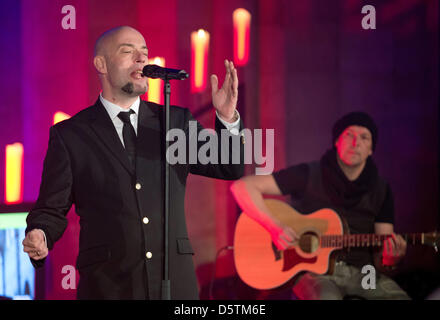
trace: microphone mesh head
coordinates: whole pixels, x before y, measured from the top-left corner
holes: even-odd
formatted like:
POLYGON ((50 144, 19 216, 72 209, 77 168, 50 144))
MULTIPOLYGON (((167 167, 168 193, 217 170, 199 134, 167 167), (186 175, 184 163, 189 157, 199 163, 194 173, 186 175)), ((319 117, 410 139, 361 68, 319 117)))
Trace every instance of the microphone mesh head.
POLYGON ((146 77, 153 78, 157 78, 160 73, 160 67, 156 65, 152 64, 148 64, 150 65, 146 65, 143 69, 143 73, 146 77))
POLYGON ((182 80, 188 78, 189 75, 183 70, 171 69, 161 67, 157 65, 152 64, 148 64, 150 65, 146 65, 143 69, 143 72, 144 76, 148 77, 153 79, 158 78, 165 80, 165 79, 172 80, 182 80))

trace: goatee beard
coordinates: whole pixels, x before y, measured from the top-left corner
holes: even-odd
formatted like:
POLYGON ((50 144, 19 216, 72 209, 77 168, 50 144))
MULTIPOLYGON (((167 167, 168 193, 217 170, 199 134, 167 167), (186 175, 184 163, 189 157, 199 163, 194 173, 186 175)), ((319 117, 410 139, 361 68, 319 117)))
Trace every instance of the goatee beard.
POLYGON ((121 88, 122 91, 127 94, 131 96, 139 96, 143 94, 147 91, 147 88, 146 88, 143 90, 137 91, 135 92, 134 88, 134 84, 131 82, 129 82, 121 88))
POLYGON ((121 88, 122 91, 130 95, 132 95, 134 91, 134 87, 133 83, 129 82, 121 88))

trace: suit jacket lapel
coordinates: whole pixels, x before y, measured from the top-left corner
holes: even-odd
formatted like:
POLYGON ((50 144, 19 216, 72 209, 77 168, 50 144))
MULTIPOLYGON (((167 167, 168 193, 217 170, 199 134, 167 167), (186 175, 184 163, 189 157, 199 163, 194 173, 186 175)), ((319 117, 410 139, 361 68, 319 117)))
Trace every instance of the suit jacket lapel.
POLYGON ((161 161, 163 156, 163 146, 161 145, 163 141, 161 123, 162 112, 160 107, 150 103, 141 100, 139 111, 137 138, 137 150, 136 148, 137 158, 142 158, 142 161, 147 161, 150 165, 154 162, 161 161))
POLYGON ((150 129, 156 130, 160 130, 161 121, 160 116, 161 118, 162 114, 160 107, 148 102, 141 100, 139 110, 138 128, 141 127, 146 127, 150 129))
POLYGON ((107 112, 102 104, 98 97, 98 99, 94 106, 94 112, 91 117, 91 127, 98 137, 104 144, 121 163, 132 175, 135 173, 133 168, 130 162, 127 154, 122 144, 114 126, 107 112))

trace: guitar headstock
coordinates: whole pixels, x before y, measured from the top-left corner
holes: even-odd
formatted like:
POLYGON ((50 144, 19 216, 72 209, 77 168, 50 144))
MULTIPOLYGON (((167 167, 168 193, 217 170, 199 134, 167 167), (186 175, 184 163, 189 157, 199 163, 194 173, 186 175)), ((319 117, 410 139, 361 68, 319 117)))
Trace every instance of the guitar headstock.
POLYGON ((440 232, 436 231, 428 233, 426 233, 424 235, 424 244, 433 246, 433 247, 437 253, 440 246, 440 232))

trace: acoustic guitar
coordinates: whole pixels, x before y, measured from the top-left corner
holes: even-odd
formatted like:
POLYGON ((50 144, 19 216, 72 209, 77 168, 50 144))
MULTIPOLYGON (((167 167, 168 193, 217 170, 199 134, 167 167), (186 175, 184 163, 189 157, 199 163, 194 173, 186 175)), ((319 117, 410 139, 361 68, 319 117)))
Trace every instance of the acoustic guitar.
MULTIPOLYGON (((273 199, 266 199, 265 203, 273 215, 286 225, 290 226, 300 238, 290 247, 280 252, 273 243, 270 234, 257 222, 245 214, 241 214, 236 225, 234 237, 234 261, 239 277, 248 285, 257 289, 271 289, 281 286, 302 271, 308 271, 318 274, 330 273, 333 261, 329 258, 332 252, 346 248, 380 246, 392 235, 360 234, 352 234, 344 233, 343 222, 336 212, 328 208, 319 210, 308 215, 303 215, 284 202, 273 199)), ((436 251, 440 243, 440 233, 436 232, 429 233, 419 233, 401 234, 408 244, 417 244, 432 245, 436 251)))

